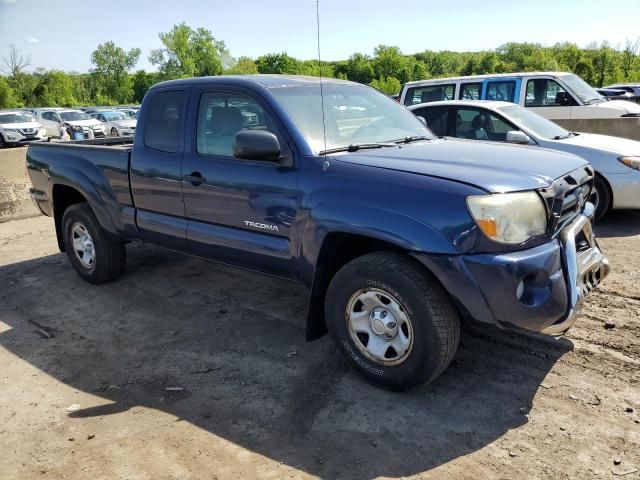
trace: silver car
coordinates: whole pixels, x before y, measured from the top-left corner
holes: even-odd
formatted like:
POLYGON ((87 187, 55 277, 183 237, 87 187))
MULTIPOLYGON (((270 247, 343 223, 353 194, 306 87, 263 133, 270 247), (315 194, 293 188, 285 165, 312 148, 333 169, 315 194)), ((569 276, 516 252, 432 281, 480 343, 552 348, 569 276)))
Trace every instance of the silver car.
POLYGON ((487 141, 506 142, 556 150, 574 154, 579 156, 590 162, 596 171, 595 186, 591 200, 596 208, 596 218, 600 218, 611 209, 640 209, 640 142, 618 137, 584 133, 571 132, 533 112, 512 103, 493 101, 470 100, 472 101, 444 101, 419 104, 408 107, 412 112, 425 120, 430 129, 438 136, 487 141))
POLYGON ((132 136, 135 134, 137 119, 131 117, 122 111, 114 110, 102 110, 97 112, 92 113, 91 116, 104 124, 106 130, 111 137, 126 136, 132 136))

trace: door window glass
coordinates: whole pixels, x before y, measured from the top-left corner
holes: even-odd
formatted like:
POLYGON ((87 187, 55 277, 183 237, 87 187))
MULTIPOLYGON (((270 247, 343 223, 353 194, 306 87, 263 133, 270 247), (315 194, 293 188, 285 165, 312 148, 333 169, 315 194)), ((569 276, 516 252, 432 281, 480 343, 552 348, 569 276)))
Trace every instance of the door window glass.
POLYGON ((462 83, 460 86, 460 90, 458 95, 458 99, 465 100, 477 100, 481 98, 482 83, 462 83))
POLYGON ((489 100, 499 101, 514 102, 515 98, 515 94, 516 82, 512 80, 507 81, 492 81, 487 83, 486 99, 489 100))
POLYGON ((197 135, 197 151, 202 154, 232 157, 234 152, 232 147, 234 136, 240 131, 245 129, 264 130, 276 133, 271 119, 260 105, 253 99, 244 95, 235 93, 209 92, 201 95, 198 118, 197 135))
POLYGON ((566 106, 573 103, 571 95, 561 86, 556 81, 549 79, 532 79, 527 82, 525 105, 527 107, 554 106, 566 106), (563 97, 569 99, 569 103, 563 101, 563 97))
POLYGON ((454 99, 455 84, 447 84, 445 85, 433 85, 408 89, 405 99, 405 105, 413 105, 417 104, 437 101, 450 100, 454 99))
POLYGON ((168 91, 155 94, 150 101, 147 107, 146 122, 144 129, 144 142, 147 147, 157 150, 170 153, 175 153, 179 150, 180 136, 184 105, 184 97, 185 93, 182 91, 168 91))
POLYGON ((506 141, 506 132, 518 130, 516 127, 499 116, 490 112, 491 111, 480 109, 459 107, 456 111, 456 123, 455 136, 459 138, 464 138, 478 140, 501 141, 506 141))
POLYGON ((438 108, 424 108, 413 110, 413 113, 418 116, 425 118, 428 128, 436 135, 440 137, 448 135, 448 120, 449 116, 448 113, 449 109, 446 107, 440 107, 438 108))

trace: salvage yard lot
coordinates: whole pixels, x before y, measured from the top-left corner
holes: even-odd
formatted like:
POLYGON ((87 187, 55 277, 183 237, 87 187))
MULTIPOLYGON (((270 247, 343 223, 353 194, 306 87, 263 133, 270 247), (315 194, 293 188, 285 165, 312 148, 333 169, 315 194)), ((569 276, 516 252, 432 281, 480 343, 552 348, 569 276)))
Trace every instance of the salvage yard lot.
POLYGON ((343 363, 328 337, 309 344, 304 342, 305 291, 293 284, 138 244, 128 246, 128 271, 120 280, 96 287, 81 281, 57 249, 52 220, 42 217, 0 223, 0 476, 4 479, 47 478, 145 479, 224 478, 333 478, 364 479, 380 477, 557 479, 568 478, 640 478, 640 213, 616 213, 598 227, 599 240, 612 265, 612 273, 588 300, 583 316, 565 338, 558 340, 474 327, 463 332, 460 349, 451 367, 432 384, 400 395, 370 386, 343 363))

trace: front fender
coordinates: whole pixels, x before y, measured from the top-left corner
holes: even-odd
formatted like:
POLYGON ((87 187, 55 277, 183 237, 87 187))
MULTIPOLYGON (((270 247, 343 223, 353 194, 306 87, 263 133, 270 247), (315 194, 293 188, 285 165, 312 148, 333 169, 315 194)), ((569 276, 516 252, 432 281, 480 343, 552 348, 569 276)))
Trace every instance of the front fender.
POLYGON ((379 208, 353 204, 335 203, 324 203, 316 206, 310 211, 301 235, 300 258, 300 277, 303 283, 311 288, 321 249, 327 235, 331 233, 354 234, 386 242, 408 251, 415 251, 436 254, 457 254, 456 249, 449 240, 431 226, 407 215, 379 208))

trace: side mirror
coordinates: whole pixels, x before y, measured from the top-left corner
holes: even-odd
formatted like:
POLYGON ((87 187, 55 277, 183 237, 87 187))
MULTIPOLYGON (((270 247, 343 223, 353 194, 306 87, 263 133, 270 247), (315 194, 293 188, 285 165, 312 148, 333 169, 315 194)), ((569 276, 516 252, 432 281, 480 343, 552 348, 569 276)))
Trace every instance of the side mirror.
POLYGON ((426 121, 425 117, 421 116, 418 115, 417 118, 425 125, 427 125, 427 121, 426 121))
POLYGON ((522 131, 509 131, 506 135, 506 140, 508 143, 523 144, 530 144, 530 137, 522 131))
POLYGON ((273 133, 262 130, 240 130, 234 137, 232 145, 234 156, 241 159, 264 161, 279 161, 281 150, 278 139, 273 133))
POLYGON ((566 92, 557 92, 555 98, 555 103, 562 106, 566 106, 570 105, 570 98, 566 92))

